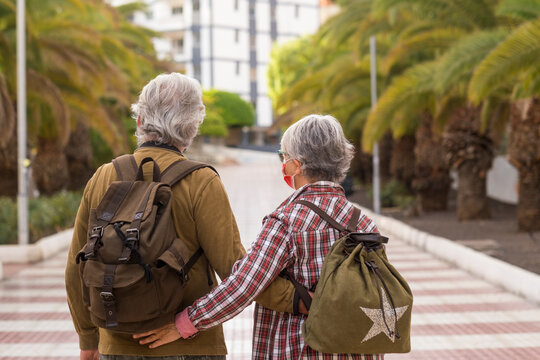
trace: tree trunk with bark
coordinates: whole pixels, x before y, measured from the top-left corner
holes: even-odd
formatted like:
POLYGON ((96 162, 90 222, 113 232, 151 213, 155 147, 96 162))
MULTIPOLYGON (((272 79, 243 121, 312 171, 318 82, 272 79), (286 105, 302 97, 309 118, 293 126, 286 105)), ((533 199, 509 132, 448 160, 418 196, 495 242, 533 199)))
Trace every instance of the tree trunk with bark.
POLYGON ((390 131, 388 131, 384 135, 379 142, 379 160, 381 183, 384 184, 391 180, 392 176, 391 169, 391 161, 393 152, 394 140, 390 131))
POLYGON ((512 105, 510 124, 510 138, 508 151, 511 163, 519 170, 519 181, 517 213, 518 228, 522 231, 536 231, 540 230, 540 98, 536 97, 531 99, 521 100, 512 105))
POLYGON ((415 173, 415 156, 414 152, 416 140, 414 135, 406 135, 398 139, 395 139, 392 151, 392 156, 390 166, 390 170, 393 178, 405 185, 407 189, 412 190, 412 184, 415 173))
POLYGON ((84 187, 92 175, 95 170, 92 165, 92 161, 93 157, 92 152, 92 147, 90 141, 90 134, 88 124, 80 120, 71 134, 68 143, 64 150, 68 166, 69 180, 67 187, 70 190, 78 190, 84 187))
POLYGON ((12 134, 4 134, 8 139, 6 146, 4 148, 0 148, 0 196, 16 197, 18 188, 18 177, 17 146, 17 140, 16 131, 12 131, 12 134))
POLYGON ((449 170, 445 158, 445 152, 442 143, 442 139, 440 135, 434 133, 432 129, 432 115, 426 112, 422 116, 422 121, 420 126, 416 132, 416 143, 414 151, 415 157, 414 178, 412 182, 412 187, 419 197, 422 210, 427 211, 438 211, 447 209, 448 197, 451 181, 449 174, 449 170))
POLYGON ((38 141, 38 150, 32 166, 34 180, 40 193, 44 195, 50 195, 63 189, 67 188, 69 180, 68 164, 63 150, 59 144, 59 139, 48 139, 40 138, 38 141))
POLYGON ((491 168, 494 155, 494 147, 492 139, 487 131, 482 133, 480 129, 480 107, 469 105, 455 109, 450 117, 443 136, 443 145, 447 152, 448 164, 458 172, 457 206, 457 217, 459 221, 490 218, 486 185, 487 172, 491 168))
POLYGON ((362 151, 362 144, 360 140, 355 145, 356 150, 353 158, 351 162, 350 173, 363 184, 368 184, 372 182, 373 171, 372 160, 372 156, 369 154, 362 151))

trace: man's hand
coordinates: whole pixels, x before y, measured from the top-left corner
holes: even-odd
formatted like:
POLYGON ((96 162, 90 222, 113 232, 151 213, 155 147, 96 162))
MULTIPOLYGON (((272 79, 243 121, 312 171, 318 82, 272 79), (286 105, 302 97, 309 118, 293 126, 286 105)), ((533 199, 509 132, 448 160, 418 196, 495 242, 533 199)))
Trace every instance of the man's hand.
POLYGON ((80 360, 99 360, 99 354, 98 349, 93 349, 91 350, 81 350, 80 353, 80 360))
POLYGON ((149 344, 149 348, 155 348, 166 344, 172 342, 181 338, 181 337, 174 323, 170 323, 156 329, 146 332, 132 335, 134 339, 140 339, 139 342, 142 346, 143 345, 149 344))
MULTIPOLYGON (((308 315, 309 312, 304 303, 301 298, 300 300, 299 298, 298 305, 298 312, 305 315, 308 315)), ((308 292, 312 299, 314 294, 314 293, 310 291, 308 291, 308 292)))

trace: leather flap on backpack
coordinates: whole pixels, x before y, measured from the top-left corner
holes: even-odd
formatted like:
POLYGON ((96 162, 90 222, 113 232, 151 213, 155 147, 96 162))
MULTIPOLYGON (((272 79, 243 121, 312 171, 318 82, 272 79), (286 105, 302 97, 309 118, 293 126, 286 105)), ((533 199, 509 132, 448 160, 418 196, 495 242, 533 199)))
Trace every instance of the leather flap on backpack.
MULTIPOLYGON (((144 269, 138 264, 118 264, 115 273, 113 288, 122 288, 127 287, 142 279, 145 275, 144 269)), ((90 260, 86 262, 83 272, 83 279, 87 287, 103 287, 105 264, 99 262, 90 260)))
POLYGON ((158 266, 160 266, 160 263, 165 263, 176 271, 181 272, 188 258, 189 251, 182 241, 182 240, 176 238, 173 243, 157 260, 158 266))

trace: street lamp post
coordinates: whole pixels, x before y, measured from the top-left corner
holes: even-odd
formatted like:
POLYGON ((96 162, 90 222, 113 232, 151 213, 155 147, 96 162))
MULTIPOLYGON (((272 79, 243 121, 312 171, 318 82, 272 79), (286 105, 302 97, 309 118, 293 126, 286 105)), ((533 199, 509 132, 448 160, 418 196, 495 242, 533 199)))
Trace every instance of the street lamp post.
POLYGON ((18 239, 20 245, 25 245, 29 243, 28 228, 28 171, 29 161, 27 158, 27 146, 26 139, 27 135, 26 122, 26 47, 25 24, 25 0, 17 0, 16 32, 17 42, 17 119, 18 153, 18 239))
MULTIPOLYGON (((381 211, 380 192, 380 176, 379 149, 378 142, 375 142, 373 149, 373 203, 374 211, 379 215, 381 211)), ((372 109, 376 106, 377 102, 377 78, 376 55, 376 43, 375 36, 370 36, 370 59, 371 91, 372 109)))

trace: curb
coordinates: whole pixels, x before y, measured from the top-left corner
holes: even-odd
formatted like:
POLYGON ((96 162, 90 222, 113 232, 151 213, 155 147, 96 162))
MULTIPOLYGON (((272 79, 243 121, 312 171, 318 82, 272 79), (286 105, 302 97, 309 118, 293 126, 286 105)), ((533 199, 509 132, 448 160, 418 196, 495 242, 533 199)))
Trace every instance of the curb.
POLYGON ((381 233, 391 237, 398 238, 437 257, 458 267, 482 279, 520 296, 533 303, 540 304, 540 275, 531 272, 489 256, 448 239, 426 233, 393 218, 377 214, 356 204, 367 215, 376 223, 381 233))
MULTIPOLYGON (((41 239, 34 244, 28 245, 0 245, 0 265, 3 263, 10 263, 25 264, 37 262, 48 258, 69 247, 74 229, 68 229, 41 239)), ((0 280, 2 277, 2 268, 0 267, 0 280)))

